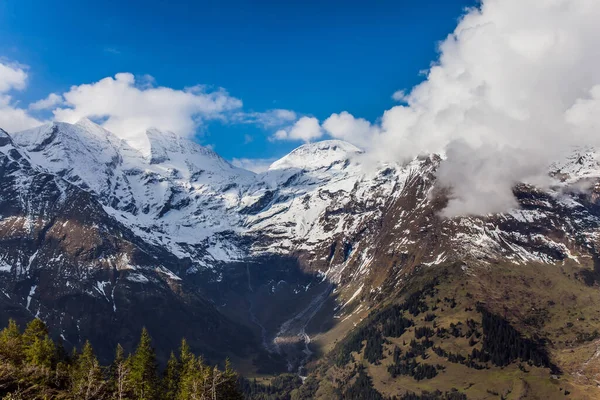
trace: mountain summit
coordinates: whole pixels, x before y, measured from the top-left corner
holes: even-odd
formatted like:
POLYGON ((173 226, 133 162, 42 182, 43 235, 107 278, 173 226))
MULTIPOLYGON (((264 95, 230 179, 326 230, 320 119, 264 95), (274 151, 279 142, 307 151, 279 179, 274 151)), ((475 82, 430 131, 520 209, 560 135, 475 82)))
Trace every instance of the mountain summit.
POLYGON ((299 147, 287 155, 273 163, 268 169, 273 170, 288 168, 307 169, 313 169, 326 168, 340 162, 345 162, 357 155, 362 153, 362 150, 351 144, 340 140, 326 140, 318 142, 306 144, 299 147))

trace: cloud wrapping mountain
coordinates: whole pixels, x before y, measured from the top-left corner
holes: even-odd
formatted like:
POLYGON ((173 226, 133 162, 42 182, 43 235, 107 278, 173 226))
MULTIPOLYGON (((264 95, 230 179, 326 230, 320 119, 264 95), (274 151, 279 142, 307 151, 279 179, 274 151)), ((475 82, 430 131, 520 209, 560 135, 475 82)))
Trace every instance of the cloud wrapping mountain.
POLYGON ((511 187, 518 182, 543 183, 548 166, 566 146, 598 144, 600 113, 600 49, 596 40, 600 35, 600 3, 592 0, 484 0, 479 8, 470 9, 460 20, 455 30, 439 45, 440 59, 430 68, 426 80, 411 90, 403 99, 406 103, 385 111, 379 123, 373 126, 346 113, 332 115, 323 125, 329 135, 366 145, 374 159, 407 160, 419 154, 437 152, 447 156, 439 172, 440 183, 453 188, 454 197, 445 211, 445 215, 482 214, 504 210, 515 205, 511 187))
MULTIPOLYGON (((595 145, 600 141, 600 47, 596 44, 600 33, 600 2, 587 0, 484 0, 479 7, 467 10, 454 31, 439 46, 439 60, 429 69, 426 80, 409 91, 397 91, 392 98, 405 103, 386 110, 376 125, 345 112, 333 114, 323 122, 321 132, 313 128, 312 135, 281 134, 277 138, 311 140, 326 134, 368 148, 371 159, 407 161, 420 154, 437 153, 445 155, 439 174, 440 183, 453 189, 453 197, 445 211, 446 216, 465 214, 483 214, 503 211, 517 204, 511 190, 518 181, 543 185, 548 184, 547 168, 568 146, 595 145)), ((297 123, 289 132, 300 129, 297 123)))

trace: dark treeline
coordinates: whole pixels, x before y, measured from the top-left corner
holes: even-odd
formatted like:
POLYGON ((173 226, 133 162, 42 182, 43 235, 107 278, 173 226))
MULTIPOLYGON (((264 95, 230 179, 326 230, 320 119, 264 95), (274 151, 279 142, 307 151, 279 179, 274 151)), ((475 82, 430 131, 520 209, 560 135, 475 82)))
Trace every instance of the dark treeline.
POLYGON ((115 358, 109 366, 100 366, 89 341, 79 352, 75 349, 68 355, 61 343, 55 343, 49 336, 47 327, 40 319, 33 319, 22 333, 13 319, 0 333, 0 397, 7 399, 73 399, 163 400, 189 400, 193 399, 220 400, 237 400, 243 398, 237 383, 238 378, 227 360, 224 370, 205 364, 202 358, 193 354, 184 338, 177 357, 173 352, 164 371, 160 373, 149 333, 143 328, 139 343, 134 353, 127 355, 119 344, 115 351, 115 358))
POLYGON ((372 315, 370 315, 368 321, 355 331, 353 332, 339 344, 334 352, 334 361, 337 366, 342 366, 352 361, 352 352, 360 352, 365 341, 365 359, 371 363, 376 364, 383 359, 383 345, 385 341, 384 337, 400 337, 406 330, 414 324, 412 320, 404 317, 402 313, 407 304, 391 306, 372 315))
POLYGON ((483 337, 482 350, 473 349, 472 358, 484 362, 490 362, 495 365, 500 366, 505 366, 518 360, 528 362, 535 366, 542 367, 551 368, 555 373, 559 372, 558 368, 551 362, 542 340, 534 340, 524 337, 502 317, 491 313, 480 305, 477 310, 482 314, 483 337))
POLYGON ((344 394, 343 399, 348 400, 384 400, 384 398, 373 386, 371 378, 366 374, 363 367, 359 367, 357 376, 355 382, 348 388, 344 394))
MULTIPOLYGON (((383 346, 386 342, 385 337, 401 337, 409 327, 414 326, 414 321, 403 316, 404 310, 414 317, 431 310, 424 300, 434 297, 438 291, 436 287, 440 282, 436 279, 426 284, 423 288, 412 293, 400 304, 392 305, 380 310, 372 312, 366 320, 361 323, 360 327, 350 334, 338 344, 332 353, 334 365, 341 367, 352 361, 352 352, 360 352, 365 342, 365 359, 371 363, 378 364, 383 358, 383 346)), ((435 319, 435 314, 429 313, 424 317, 428 321, 435 319)), ((420 334, 431 336, 432 332, 420 330, 420 334)))
MULTIPOLYGON (((393 305, 371 313, 358 329, 351 333, 337 345, 332 354, 335 365, 342 366, 353 361, 351 352, 360 352, 363 347, 363 342, 366 342, 365 353, 365 359, 371 363, 376 364, 383 359, 383 346, 386 337, 401 337, 408 328, 414 325, 414 321, 403 316, 404 311, 414 316, 427 312, 430 308, 425 301, 427 297, 431 298, 437 294, 436 286, 440 283, 435 279, 426 284, 423 288, 412 293, 400 304, 393 305)), ((431 321, 435 318, 435 314, 426 314, 426 320, 431 321)), ((432 335, 429 331, 420 331, 421 334, 432 335)))
POLYGON ((393 378, 402 375, 411 376, 416 380, 431 379, 438 375, 438 370, 443 369, 443 366, 439 365, 435 366, 430 364, 422 363, 416 361, 416 357, 419 355, 426 357, 425 352, 426 347, 430 342, 420 343, 413 340, 411 343, 411 350, 403 354, 400 348, 396 346, 393 353, 393 363, 388 366, 388 371, 393 378))
POLYGON ((422 392, 420 395, 415 393, 410 392, 405 394, 400 397, 392 397, 392 400, 467 400, 467 396, 456 389, 452 389, 451 391, 443 392, 437 390, 433 392, 422 392))
POLYGON ((293 391, 298 390, 302 385, 302 380, 298 375, 290 374, 284 374, 274 377, 269 384, 260 383, 255 379, 240 378, 239 385, 245 397, 245 398, 255 400, 289 400, 293 391))
POLYGON ((429 311, 429 307, 424 301, 426 297, 433 297, 437 292, 436 286, 439 284, 439 280, 436 278, 430 282, 425 285, 422 289, 416 291, 409 295, 402 305, 401 304, 402 309, 407 310, 412 316, 417 316, 421 313, 429 311))
POLYGON ((420 339, 424 337, 429 338, 435 336, 435 332, 432 328, 425 326, 424 327, 420 327, 415 329, 415 337, 416 339, 420 339))
MULTIPOLYGON (((320 382, 313 376, 309 376, 303 381, 298 375, 292 374, 283 374, 273 378, 268 384, 260 383, 253 379, 240 378, 240 386, 246 399, 251 400, 313 400, 315 397, 320 387, 320 382)), ((331 386, 328 393, 321 392, 321 398, 327 398, 327 400, 341 399, 341 392, 331 386)))
POLYGON ((438 390, 431 392, 424 391, 420 394, 410 392, 400 395, 395 395, 391 397, 385 397, 373 387, 372 379, 366 373, 364 367, 360 366, 356 372, 356 379, 340 397, 332 397, 331 400, 419 400, 467 400, 467 396, 454 388, 446 392, 442 392, 438 390))
POLYGON ((466 357, 458 353, 453 353, 445 350, 440 347, 435 347, 435 345, 432 349, 438 356, 446 358, 449 362, 457 364, 461 364, 474 369, 481 370, 489 368, 485 365, 479 364, 473 360, 472 354, 466 357))
POLYGON ((433 313, 429 313, 424 317, 424 321, 426 322, 430 322, 435 320, 436 316, 437 315, 433 313))

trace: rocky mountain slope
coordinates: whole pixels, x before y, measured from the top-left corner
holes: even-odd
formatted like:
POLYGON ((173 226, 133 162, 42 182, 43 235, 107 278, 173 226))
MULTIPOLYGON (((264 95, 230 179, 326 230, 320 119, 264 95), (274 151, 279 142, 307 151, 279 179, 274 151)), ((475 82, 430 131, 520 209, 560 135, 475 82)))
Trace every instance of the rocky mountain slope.
POLYGON ((66 344, 80 344, 84 336, 94 340, 106 355, 111 353, 118 340, 131 344, 143 325, 164 327, 165 324, 177 324, 178 328, 187 331, 198 346, 204 346, 209 353, 214 343, 218 346, 224 343, 248 343, 242 327, 224 319, 211 303, 195 288, 189 288, 173 271, 184 270, 190 265, 165 250, 139 238, 127 227, 109 215, 94 194, 36 166, 29 154, 22 151, 4 131, 1 138, 0 159, 2 166, 1 201, 2 219, 0 223, 1 236, 2 292, 1 305, 3 320, 12 316, 24 321, 37 316, 56 328, 66 344), (222 329, 222 337, 210 333, 222 329))
MULTIPOLYGON (((117 338, 127 347, 144 323, 155 333, 158 344, 170 349, 181 336, 187 336, 193 346, 208 354, 229 355, 240 365, 254 365, 247 370, 269 372, 288 369, 305 373, 304 365, 330 349, 370 313, 402 297, 418 277, 453 266, 453 279, 479 281, 488 271, 569 267, 570 278, 585 291, 597 284, 600 223, 600 157, 591 148, 572 151, 548 170, 555 183, 544 190, 520 183, 513 190, 521 207, 504 214, 443 219, 438 215, 448 201, 449 190, 436 184, 436 171, 442 159, 436 155, 418 157, 407 163, 369 163, 360 150, 349 143, 333 140, 303 145, 258 174, 234 167, 211 150, 167 132, 148 130, 147 141, 134 147, 89 120, 75 124, 53 123, 32 130, 1 136, 0 213, 0 279, 2 318, 15 317, 25 320, 37 316, 63 335, 66 345, 79 345, 89 337, 101 354, 110 355, 117 338)), ((477 300, 485 301, 485 289, 477 300)))

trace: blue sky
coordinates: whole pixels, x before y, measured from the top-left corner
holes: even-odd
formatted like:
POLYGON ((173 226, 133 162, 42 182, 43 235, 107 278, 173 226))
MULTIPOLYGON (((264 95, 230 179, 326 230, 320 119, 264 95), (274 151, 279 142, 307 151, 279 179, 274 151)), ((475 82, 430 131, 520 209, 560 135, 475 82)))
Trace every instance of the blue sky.
MULTIPOLYGON (((427 69, 436 56, 436 43, 453 30, 465 7, 475 5, 474 0, 318 1, 166 1, 162 0, 130 1, 85 1, 5 0, 0 3, 0 58, 27 66, 28 81, 27 88, 12 94, 14 103, 25 104, 44 98, 50 93, 64 93, 73 85, 92 83, 120 72, 128 72, 137 76, 152 75, 156 85, 179 89, 200 84, 213 88, 224 87, 232 96, 243 101, 244 112, 261 112, 276 108, 292 110, 299 115, 308 115, 323 120, 333 113, 345 111, 373 122, 395 103, 390 96, 399 89, 409 89, 423 79, 420 71, 427 69)), ((204 144, 210 144, 225 158, 271 158, 283 155, 302 142, 268 140, 274 129, 254 124, 242 124, 229 120, 203 123, 197 139, 204 144)))

